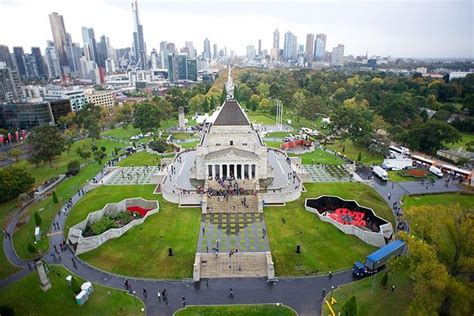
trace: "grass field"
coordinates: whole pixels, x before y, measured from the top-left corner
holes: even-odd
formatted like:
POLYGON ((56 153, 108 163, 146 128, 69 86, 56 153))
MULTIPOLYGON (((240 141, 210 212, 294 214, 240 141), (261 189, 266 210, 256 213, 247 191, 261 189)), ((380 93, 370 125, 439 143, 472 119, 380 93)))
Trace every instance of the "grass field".
POLYGON ((271 304, 264 304, 260 305, 233 305, 211 306, 188 306, 184 309, 178 311, 173 315, 178 316, 227 316, 234 315, 257 316, 296 316, 297 314, 291 309, 285 306, 281 305, 279 306, 271 304))
MULTIPOLYGON (((335 165, 339 165, 344 163, 344 161, 338 157, 323 150, 319 148, 311 152, 309 152, 298 156, 300 156, 302 161, 302 164, 322 164, 335 165)), ((297 155, 290 154, 290 156, 297 156, 297 155)))
POLYGON ((187 148, 194 148, 198 145, 199 141, 194 141, 192 142, 188 142, 178 143, 179 147, 180 145, 181 147, 186 149, 187 148))
POLYGON ((289 135, 291 133, 285 132, 270 132, 265 135, 266 138, 280 138, 282 139, 289 135))
POLYGON ((275 116, 270 115, 270 114, 258 112, 254 112, 250 111, 246 113, 248 115, 251 122, 253 123, 265 125, 275 125, 276 121, 276 120, 275 116))
POLYGON ((151 166, 155 166, 160 164, 161 159, 158 155, 145 152, 137 152, 122 160, 118 163, 118 166, 124 167, 137 166, 144 166, 146 165, 151 166))
MULTIPOLYGON (((381 315, 407 315, 408 307, 413 297, 413 293, 412 289, 414 284, 409 278, 407 274, 393 272, 389 273, 388 286, 386 290, 379 285, 382 278, 382 272, 375 275, 350 284, 344 285, 334 291, 333 295, 337 302, 333 307, 336 315, 340 312, 344 303, 350 296, 355 295, 357 299, 358 311, 358 315, 368 316, 372 315, 376 316, 381 315), (390 290, 392 285, 397 286, 393 292, 390 290)), ((324 303, 322 316, 331 315, 325 303, 324 303)), ((331 294, 326 295, 326 299, 330 299, 331 294)))
POLYGON ((466 150, 466 144, 474 141, 474 134, 461 133, 462 139, 460 142, 448 144, 447 144, 446 148, 447 147, 450 149, 461 149, 459 148, 466 150))
POLYGON ((125 129, 123 126, 119 127, 102 132, 101 135, 106 136, 108 136, 118 138, 127 141, 131 140, 130 139, 130 137, 138 135, 141 133, 140 129, 136 128, 134 128, 130 123, 125 129))
POLYGON ((195 134, 180 132, 174 132, 176 133, 172 133, 174 139, 177 140, 183 140, 192 138, 194 137, 193 135, 195 134))
POLYGON ((168 279, 179 279, 191 277, 195 254, 200 222, 200 210, 196 208, 185 208, 181 209, 176 205, 164 201, 160 195, 152 195, 154 185, 146 186, 102 186, 90 192, 82 199, 76 205, 72 210, 66 225, 69 227, 83 220, 89 212, 102 208, 106 203, 119 201, 129 197, 139 197, 159 201, 160 209, 159 213, 148 218, 144 224, 131 229, 118 239, 111 240, 94 250, 81 255, 82 259, 99 268, 119 274, 140 277, 148 277, 168 279), (174 257, 168 257, 168 248, 173 248, 174 257))
POLYGON ((403 200, 405 210, 413 207, 429 205, 430 206, 437 205, 449 207, 455 204, 460 204, 461 208, 465 210, 474 209, 474 195, 466 195, 458 193, 449 193, 445 194, 432 194, 416 196, 406 196, 403 200))
POLYGON ((356 200, 365 206, 373 208, 378 215, 394 223, 394 218, 388 206, 378 194, 370 187, 357 183, 313 183, 305 185, 307 191, 296 201, 288 203, 285 207, 265 207, 264 212, 267 229, 277 275, 282 276, 298 276, 350 268, 355 261, 365 258, 365 256, 376 248, 366 244, 356 237, 351 235, 346 235, 331 224, 322 222, 313 214, 304 209, 304 198, 315 198, 324 194, 340 196, 344 198, 356 200), (295 248, 297 244, 301 245, 302 253, 298 255, 295 254, 295 248), (282 224, 282 217, 286 220, 286 224, 282 224))
MULTIPOLYGON (((40 289, 38 276, 36 272, 30 274, 5 288, 0 291, 0 305, 8 305, 14 309, 16 315, 43 315, 48 316, 53 313, 58 315, 144 315, 141 310, 144 306, 142 301, 129 295, 124 291, 109 288, 94 284, 94 291, 88 301, 82 306, 76 305, 75 296, 67 284, 65 277, 71 274, 75 275, 61 266, 50 266, 60 274, 58 275, 53 272, 48 273, 52 286, 46 293, 40 289)), ((85 281, 78 277, 80 285, 85 281)))
POLYGON ((280 148, 280 146, 282 143, 283 142, 275 141, 264 141, 264 143, 267 147, 276 148, 280 148))
POLYGON ((360 151, 362 153, 362 157, 361 162, 367 164, 380 164, 383 160, 383 156, 375 153, 369 152, 366 148, 355 145, 352 141, 346 140, 341 144, 340 140, 336 141, 336 143, 325 146, 330 149, 340 153, 345 155, 350 159, 356 162, 360 151), (345 145, 345 149, 344 153, 342 153, 342 146, 345 145))

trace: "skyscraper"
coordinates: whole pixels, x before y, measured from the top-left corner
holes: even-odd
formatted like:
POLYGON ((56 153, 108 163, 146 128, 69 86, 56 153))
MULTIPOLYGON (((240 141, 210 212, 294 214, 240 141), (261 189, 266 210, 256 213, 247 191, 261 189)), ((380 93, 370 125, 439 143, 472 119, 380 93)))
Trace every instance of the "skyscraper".
POLYGON ((283 59, 286 61, 292 60, 296 60, 297 56, 297 38, 292 32, 288 31, 289 32, 285 33, 284 42, 283 59))
POLYGON ((307 61, 309 62, 313 61, 314 57, 314 43, 315 39, 314 34, 307 34, 306 39, 306 52, 305 56, 307 61))
POLYGON ((54 44, 56 48, 59 60, 60 66, 69 68, 69 64, 67 50, 67 44, 66 31, 63 18, 62 16, 55 12, 49 15, 54 44))
POLYGON ((206 59, 211 59, 211 53, 210 42, 208 38, 207 37, 204 41, 204 52, 203 57, 206 59))
POLYGON ((188 57, 192 59, 196 58, 196 51, 193 45, 193 42, 191 41, 187 41, 185 42, 185 46, 188 50, 189 57, 188 55, 188 57))
POLYGON ((218 49, 217 44, 214 44, 213 47, 213 59, 217 59, 218 55, 218 49))
POLYGON ((331 64, 337 66, 343 66, 344 64, 344 45, 340 44, 338 44, 338 46, 333 48, 331 56, 331 64))
POLYGON ((104 35, 100 36, 100 40, 97 44, 97 54, 98 60, 97 62, 99 67, 105 68, 105 62, 108 57, 109 45, 109 38, 104 35))
POLYGON ((57 78, 61 76, 61 71, 60 67, 58 54, 53 42, 48 40, 48 44, 45 50, 45 54, 46 62, 48 73, 49 78, 57 78))
POLYGON ((316 37, 314 50, 314 54, 315 60, 322 60, 325 58, 326 46, 326 42, 327 38, 325 34, 317 34, 316 37))
POLYGON ((0 61, 0 103, 7 102, 11 102, 18 101, 21 97, 21 83, 18 75, 15 70, 7 65, 5 61, 0 61))
POLYGON ((262 55, 262 50, 261 39, 259 39, 258 42, 258 56, 261 57, 262 55))
POLYGON ((249 60, 254 60, 256 56, 256 51, 254 46, 252 45, 250 45, 246 47, 246 55, 249 60))
POLYGON ((37 66, 35 58, 32 54, 25 54, 24 57, 24 62, 26 70, 27 76, 27 77, 31 79, 35 79, 39 78, 39 75, 37 66))
POLYGON ((159 67, 159 59, 158 54, 155 48, 153 48, 151 52, 150 59, 151 69, 154 70, 158 69, 159 67))
POLYGON ((32 47, 31 49, 31 53, 35 60, 37 70, 39 78, 45 78, 46 76, 45 65, 44 60, 39 47, 32 47))
POLYGON ((21 79, 24 79, 28 77, 25 61, 24 51, 22 47, 13 47, 14 61, 16 65, 16 68, 21 79))
POLYGON ((137 0, 135 0, 134 5, 132 2, 132 8, 134 16, 134 21, 133 44, 133 51, 134 61, 140 65, 142 69, 147 69, 148 64, 147 62, 147 58, 146 45, 144 39, 143 30, 143 26, 140 24, 137 0))
POLYGON ((279 48, 279 32, 277 28, 273 33, 273 46, 272 48, 280 49, 279 48))
POLYGON ((2 45, 0 45, 0 62, 2 62, 2 61, 6 63, 6 67, 8 67, 12 69, 14 69, 14 64, 12 59, 10 53, 8 46, 2 45))
POLYGON ((88 61, 93 61, 97 63, 98 63, 98 60, 97 45, 93 28, 82 27, 82 35, 84 47, 84 55, 88 61))

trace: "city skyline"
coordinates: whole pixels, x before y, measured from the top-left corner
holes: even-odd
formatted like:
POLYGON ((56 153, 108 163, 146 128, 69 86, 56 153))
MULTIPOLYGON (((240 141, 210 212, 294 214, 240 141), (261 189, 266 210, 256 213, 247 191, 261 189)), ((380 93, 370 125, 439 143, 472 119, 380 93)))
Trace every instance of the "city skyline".
MULTIPOLYGON (((391 1, 377 3, 372 1, 366 2, 345 1, 334 3, 323 1, 297 3, 289 9, 283 3, 266 1, 255 3, 247 1, 217 3, 213 1, 199 3, 188 1, 173 3, 167 1, 153 2, 140 0, 140 22, 146 30, 145 37, 148 55, 162 41, 174 42, 177 47, 184 47, 186 41, 193 41, 199 55, 203 50, 203 40, 208 37, 212 46, 217 43, 220 49, 226 46, 228 51, 235 50, 238 55, 245 55, 247 45, 258 46, 258 40, 262 39, 262 48, 271 51, 273 31, 278 28, 280 35, 280 50, 283 46, 282 39, 288 30, 297 36, 298 45, 306 44, 306 35, 322 33, 327 35, 326 51, 340 44, 345 45, 345 55, 364 55, 368 51, 370 55, 390 55, 396 57, 441 58, 474 58, 472 2, 468 1, 456 1, 448 4, 437 1, 403 1, 401 6, 391 1), (252 7, 251 12, 266 12, 247 14, 241 4, 252 7), (226 16, 224 12, 232 12, 232 17, 226 16), (211 27, 222 24, 226 27, 211 27)), ((47 41, 52 39, 48 15, 55 11, 63 16, 67 32, 71 34, 73 42, 82 42, 81 29, 85 26, 93 28, 97 38, 104 34, 110 38, 111 46, 117 48, 132 47, 133 22, 131 12, 131 1, 85 1, 72 5, 55 0, 42 2, 22 1, 2 1, 0 17, 0 29, 5 30, 21 16, 29 20, 33 28, 17 28, 14 33, 3 32, 1 43, 10 46, 23 46, 27 52, 29 47, 39 47, 44 51, 47 41)))

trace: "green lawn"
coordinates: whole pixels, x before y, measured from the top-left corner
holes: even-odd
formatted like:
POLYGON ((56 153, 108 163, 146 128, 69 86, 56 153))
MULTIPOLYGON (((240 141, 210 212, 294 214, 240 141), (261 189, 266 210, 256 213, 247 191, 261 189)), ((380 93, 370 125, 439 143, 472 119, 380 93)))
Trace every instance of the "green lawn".
MULTIPOLYGON (((358 315, 372 315, 376 316, 381 315, 407 315, 409 305, 413 297, 413 289, 414 284, 409 277, 407 273, 398 273, 394 272, 389 273, 388 286, 386 290, 379 285, 382 278, 382 272, 375 275, 350 284, 344 285, 334 291, 333 295, 338 303, 332 306, 336 315, 340 312, 344 303, 350 296, 355 295, 357 299, 358 315), (390 290, 392 285, 397 286, 393 292, 390 290)), ((325 303, 323 306, 323 316, 331 315, 325 303)), ((325 299, 330 300, 331 295, 329 292, 325 299)))
POLYGON ((147 165, 150 166, 154 166, 159 165, 161 159, 159 155, 149 153, 145 152, 137 152, 122 160, 118 163, 118 166, 124 167, 137 166, 143 166, 147 165))
POLYGON ((176 133, 172 133, 174 139, 177 140, 184 140, 189 139, 194 137, 194 134, 190 133, 180 132, 174 132, 176 133))
POLYGON ((365 185, 357 183, 312 183, 305 185, 307 191, 296 201, 288 203, 285 207, 265 207, 264 211, 266 224, 277 275, 282 276, 298 276, 312 274, 316 272, 324 272, 350 268, 355 261, 365 258, 365 257, 376 248, 366 244, 353 235, 346 235, 331 224, 322 222, 313 214, 304 209, 304 198, 316 198, 321 195, 337 195, 343 198, 356 200, 362 205, 373 208, 378 215, 394 223, 394 218, 388 206, 380 196, 371 188, 365 185), (298 255, 294 253, 297 244, 301 245, 302 253, 298 255), (282 224, 282 218, 286 219, 286 224, 282 224))
POLYGON ((69 227, 83 220, 88 213, 102 208, 106 203, 119 201, 129 197, 140 197, 159 201, 160 207, 159 213, 148 218, 144 224, 131 229, 118 239, 111 240, 94 250, 81 255, 82 259, 99 268, 119 274, 140 277, 148 277, 168 279, 177 279, 188 278, 192 276, 192 266, 194 261, 200 222, 200 209, 194 208, 179 208, 176 204, 168 203, 159 195, 152 195, 155 185, 145 186, 102 186, 90 192, 75 205, 67 221, 67 226, 69 227), (168 258, 168 250, 171 246, 174 256, 168 258))
MULTIPOLYGON (((11 307, 15 310, 16 315, 44 315, 48 316, 53 313, 57 315, 144 315, 141 311, 144 306, 143 302, 136 298, 127 294, 125 291, 118 290, 94 284, 94 291, 88 301, 82 306, 77 305, 75 301, 75 296, 67 284, 65 277, 73 273, 69 271, 61 266, 50 266, 59 273, 59 277, 55 272, 48 273, 52 286, 47 292, 43 292, 39 286, 39 279, 36 271, 30 274, 0 291, 0 305, 7 305, 11 307)), ((78 277, 81 284, 85 281, 78 277)))
POLYGON ((421 181, 422 179, 437 178, 432 173, 428 173, 428 175, 422 178, 417 177, 405 176, 401 175, 400 172, 401 171, 395 171, 389 170, 391 171, 387 171, 389 179, 389 181, 398 182, 417 181, 421 181))
POLYGON ((383 160, 383 156, 380 154, 369 152, 366 148, 358 146, 349 140, 345 140, 341 146, 341 141, 337 140, 336 143, 325 146, 330 149, 340 153, 345 155, 350 159, 356 162, 360 151, 362 153, 362 157, 361 162, 367 164, 380 164, 383 160), (344 153, 342 153, 342 146, 345 144, 345 149, 344 153))
POLYGON ((276 148, 280 148, 280 146, 282 143, 283 142, 275 141, 264 141, 264 143, 267 147, 276 148))
POLYGON ((248 115, 251 122, 253 123, 267 125, 275 125, 276 121, 276 120, 275 116, 265 113, 248 111, 247 114, 248 115))
MULTIPOLYGON (((302 161, 302 164, 320 164, 337 165, 344 164, 344 161, 338 157, 323 150, 319 148, 311 152, 309 152, 298 156, 300 156, 302 161)), ((297 155, 290 154, 290 156, 297 156, 297 155)))
MULTIPOLYGON (((18 271, 19 269, 10 264, 5 255, 3 251, 3 246, 0 252, 0 279, 3 279, 14 273, 18 271)), ((0 223, 4 223, 7 217, 11 214, 16 210, 16 200, 13 200, 0 204, 0 223)), ((3 242, 4 234, 2 233, 0 240, 3 242)))
POLYGON ((173 315, 178 316, 226 316, 234 315, 257 316, 296 316, 297 314, 291 309, 283 305, 278 306, 271 304, 263 304, 261 305, 233 305, 211 306, 188 306, 184 309, 178 311, 173 315))
POLYGON ((466 144, 474 141, 474 134, 461 133, 462 139, 460 142, 447 144, 446 147, 448 147, 450 149, 458 149, 462 148, 462 149, 466 150, 466 144))
POLYGON ((288 136, 291 133, 285 132, 281 131, 283 132, 274 132, 268 133, 264 136, 267 138, 280 138, 282 139, 288 136))
POLYGON ((113 137, 128 141, 130 140, 130 137, 138 135, 142 132, 137 128, 133 128, 131 124, 124 128, 123 126, 112 129, 110 129, 101 133, 101 135, 113 137))
POLYGON ((187 142, 177 143, 177 145, 179 145, 181 147, 186 149, 187 148, 195 148, 199 143, 199 141, 193 141, 191 142, 187 142))
POLYGON ((431 194, 416 196, 407 196, 403 199, 404 204, 403 208, 408 209, 413 207, 429 205, 430 206, 437 205, 449 207, 455 204, 460 204, 461 208, 466 210, 470 209, 474 209, 474 195, 470 195, 457 193, 448 193, 444 194, 431 194))

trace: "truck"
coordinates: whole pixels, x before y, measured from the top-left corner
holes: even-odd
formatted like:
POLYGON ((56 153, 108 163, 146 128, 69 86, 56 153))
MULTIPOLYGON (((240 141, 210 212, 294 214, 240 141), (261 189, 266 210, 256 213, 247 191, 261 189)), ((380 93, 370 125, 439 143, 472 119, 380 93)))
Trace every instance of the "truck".
POLYGON ((413 165, 413 160, 408 158, 402 158, 400 159, 385 159, 382 163, 382 167, 387 170, 402 170, 413 165))
POLYGON ((372 170, 373 174, 374 174, 380 178, 381 180, 386 181, 388 180, 388 175, 387 171, 382 168, 383 167, 378 166, 374 166, 372 170))
POLYGON ((380 248, 367 256, 365 264, 359 261, 355 262, 353 266, 352 271, 354 275, 360 277, 373 274, 383 268, 391 257, 401 255, 405 251, 406 245, 404 241, 400 240, 395 240, 380 248))

